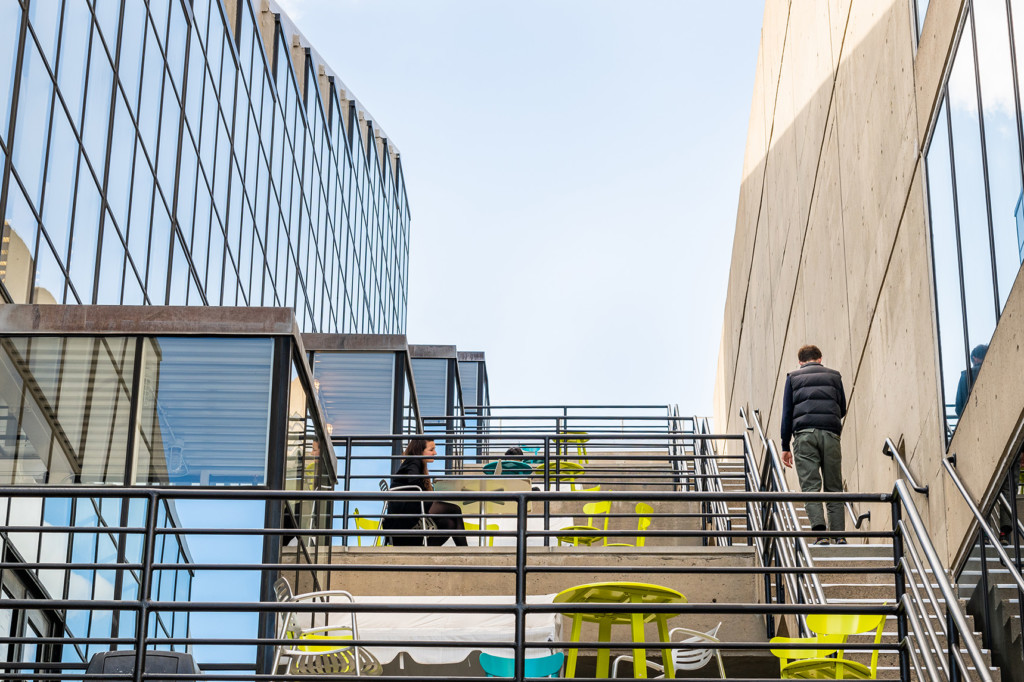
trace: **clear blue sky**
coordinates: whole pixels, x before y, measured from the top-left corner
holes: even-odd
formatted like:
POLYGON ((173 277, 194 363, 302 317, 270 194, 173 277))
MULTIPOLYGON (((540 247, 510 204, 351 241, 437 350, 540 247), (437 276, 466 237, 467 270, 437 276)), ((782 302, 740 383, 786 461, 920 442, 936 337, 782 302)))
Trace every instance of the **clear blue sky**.
POLYGON ((401 150, 412 215, 408 334, 410 342, 450 344, 487 353, 492 400, 497 403, 678 403, 685 412, 709 414, 763 9, 762 0, 723 2, 563 0, 482 1, 478 0, 284 0, 280 5, 401 150))

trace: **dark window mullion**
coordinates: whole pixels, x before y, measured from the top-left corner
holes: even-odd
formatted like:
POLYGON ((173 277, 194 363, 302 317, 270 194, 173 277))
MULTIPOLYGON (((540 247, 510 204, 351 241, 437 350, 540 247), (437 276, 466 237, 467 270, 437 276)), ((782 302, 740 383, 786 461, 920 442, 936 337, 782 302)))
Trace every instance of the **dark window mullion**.
MULTIPOLYGON (((951 114, 948 93, 948 89, 944 96, 946 100, 946 119, 949 153, 950 173, 953 204, 953 214, 956 242, 957 262, 962 320, 962 327, 965 352, 964 360, 964 367, 970 368, 970 342, 968 334, 968 323, 963 264, 959 214, 959 206, 956 176, 956 171, 951 114)), ((971 372, 967 371, 969 382, 971 381, 971 372)), ((969 383, 969 387, 974 384, 969 383)))
POLYGON ((982 171, 985 195, 985 201, 990 261, 990 271, 992 282, 993 304, 997 324, 1000 316, 998 285, 996 267, 994 231, 991 204, 991 195, 988 168, 987 151, 983 105, 981 90, 981 81, 977 47, 977 40, 973 5, 968 5, 968 18, 971 28, 971 45, 974 66, 975 90, 979 128, 979 140, 981 152, 982 171))

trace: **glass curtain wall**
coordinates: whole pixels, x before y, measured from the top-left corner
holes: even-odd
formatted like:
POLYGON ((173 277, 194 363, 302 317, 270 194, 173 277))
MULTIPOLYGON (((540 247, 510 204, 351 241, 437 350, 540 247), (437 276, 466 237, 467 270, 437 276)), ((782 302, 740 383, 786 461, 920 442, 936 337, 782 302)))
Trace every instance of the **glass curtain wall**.
POLYGON ((0 300, 25 303, 283 306, 293 308, 303 331, 401 333, 405 329, 409 234, 409 215, 400 163, 366 120, 359 121, 356 104, 340 97, 332 78, 322 77, 309 52, 303 65, 291 59, 291 39, 275 21, 271 35, 262 35, 252 0, 240 0, 237 17, 227 17, 221 0, 167 0, 119 3, 96 0, 12 0, 0 6, 0 158, 0 300))
POLYGON ((934 129, 926 153, 932 246, 947 436, 951 437, 981 368, 988 345, 1024 257, 1024 217, 1022 213, 1022 144, 1020 79, 1024 74, 1024 1, 1006 2, 969 2, 954 53, 948 82, 943 90, 934 129))

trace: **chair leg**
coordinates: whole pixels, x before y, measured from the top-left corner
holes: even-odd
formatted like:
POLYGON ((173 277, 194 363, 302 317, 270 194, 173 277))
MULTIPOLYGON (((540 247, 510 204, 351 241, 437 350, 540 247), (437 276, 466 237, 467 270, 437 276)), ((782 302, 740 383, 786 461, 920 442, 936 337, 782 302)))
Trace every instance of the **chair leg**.
MULTIPOLYGON (((607 678, 609 675, 609 669, 610 649, 606 647, 602 647, 597 649, 596 672, 598 678, 607 678)), ((599 630, 598 641, 604 643, 610 643, 611 639, 611 621, 602 619, 599 623, 599 630)))
MULTIPOLYGON (((674 678, 674 672, 673 651, 670 649, 662 649, 663 663, 666 679, 674 678)), ((666 643, 670 641, 668 630, 667 616, 659 614, 656 618, 658 629, 659 637, 662 642, 666 643)))
MULTIPOLYGON (((578 651, 576 648, 569 649, 566 666, 566 677, 571 678, 575 677, 575 673, 578 651)), ((570 641, 575 642, 579 642, 582 622, 582 614, 573 614, 573 620, 570 637, 570 641)))
MULTIPOLYGON (((633 649, 634 675, 635 678, 647 678, 647 649, 633 649)), ((643 615, 638 613, 631 614, 631 634, 633 642, 645 642, 643 615)))

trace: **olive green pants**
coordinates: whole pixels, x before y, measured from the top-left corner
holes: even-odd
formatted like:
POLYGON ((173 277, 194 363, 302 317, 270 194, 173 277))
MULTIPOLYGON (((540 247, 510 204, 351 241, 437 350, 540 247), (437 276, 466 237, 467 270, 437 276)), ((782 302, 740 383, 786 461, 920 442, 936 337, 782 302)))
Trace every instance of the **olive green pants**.
MULTIPOLYGON (((842 459, 839 435, 823 429, 805 429, 795 433, 793 437, 793 456, 802 492, 820 492, 824 481, 824 492, 843 492, 842 469, 842 459)), ((842 502, 828 502, 828 530, 839 531, 845 530, 844 506, 842 502)), ((805 504, 805 509, 812 527, 825 525, 825 520, 822 502, 810 502, 805 504)))

